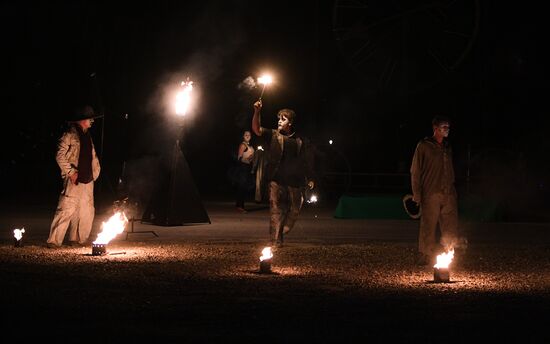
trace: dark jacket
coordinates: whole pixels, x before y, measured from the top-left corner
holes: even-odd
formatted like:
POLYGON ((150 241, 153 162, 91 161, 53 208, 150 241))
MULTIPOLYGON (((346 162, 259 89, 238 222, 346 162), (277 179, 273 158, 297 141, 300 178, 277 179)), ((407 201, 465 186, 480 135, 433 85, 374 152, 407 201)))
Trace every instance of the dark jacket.
MULTIPOLYGON (((261 127, 261 136, 265 139, 267 147, 267 153, 266 175, 268 181, 272 180, 276 174, 283 156, 284 139, 289 139, 277 130, 269 129, 261 127)), ((313 150, 310 143, 307 139, 300 137, 296 138, 299 159, 302 165, 303 177, 303 185, 306 185, 308 181, 314 181, 314 171, 313 150)))

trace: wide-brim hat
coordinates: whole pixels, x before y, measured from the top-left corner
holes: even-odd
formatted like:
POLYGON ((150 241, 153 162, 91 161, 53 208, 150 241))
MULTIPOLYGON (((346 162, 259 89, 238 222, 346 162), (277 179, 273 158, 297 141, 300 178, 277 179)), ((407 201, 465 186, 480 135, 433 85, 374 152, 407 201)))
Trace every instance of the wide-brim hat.
POLYGON ((420 218, 421 216, 421 209, 420 205, 416 203, 413 199, 413 195, 411 194, 406 194, 403 198, 403 202, 404 208, 406 212, 411 218, 416 219, 420 218))
POLYGON ((99 118, 104 116, 96 113, 95 112, 91 105, 84 105, 86 106, 81 106, 76 108, 73 113, 71 117, 66 121, 71 122, 77 122, 82 120, 99 118))

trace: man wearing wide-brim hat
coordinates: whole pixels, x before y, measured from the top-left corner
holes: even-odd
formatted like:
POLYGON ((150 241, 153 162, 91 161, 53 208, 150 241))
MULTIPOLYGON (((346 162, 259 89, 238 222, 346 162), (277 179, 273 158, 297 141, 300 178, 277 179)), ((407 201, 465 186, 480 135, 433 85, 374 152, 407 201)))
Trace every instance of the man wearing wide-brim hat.
POLYGON ((76 109, 68 120, 70 125, 58 141, 56 159, 61 171, 61 176, 63 180, 63 187, 59 199, 57 208, 51 226, 50 233, 47 243, 48 247, 54 248, 62 245, 67 229, 69 229, 69 243, 74 246, 85 245, 90 234, 95 213, 93 192, 94 182, 98 178, 100 171, 100 166, 89 130, 95 119, 102 116, 96 114, 91 106, 85 105, 76 109))

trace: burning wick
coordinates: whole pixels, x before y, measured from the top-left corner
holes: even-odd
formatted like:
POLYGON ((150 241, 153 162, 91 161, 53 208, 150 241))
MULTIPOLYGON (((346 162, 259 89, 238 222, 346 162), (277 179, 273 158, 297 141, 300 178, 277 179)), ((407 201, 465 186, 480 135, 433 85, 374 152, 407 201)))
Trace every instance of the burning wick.
POLYGON ((189 108, 189 105, 191 101, 191 97, 190 95, 193 88, 193 81, 189 81, 189 78, 186 79, 188 80, 180 83, 183 88, 176 96, 176 107, 175 105, 176 114, 181 116, 185 116, 189 108))
POLYGON ((265 247, 262 251, 262 256, 260 256, 260 273, 270 273, 271 271, 271 265, 273 254, 272 252, 271 247, 265 247))
POLYGON ((259 78, 258 77, 258 82, 262 84, 263 84, 263 86, 262 91, 260 95, 259 100, 261 100, 264 93, 265 89, 268 84, 272 83, 272 77, 269 75, 264 75, 259 78))
POLYGON ((21 247, 22 245, 22 240, 23 234, 25 231, 25 229, 23 228, 21 229, 14 229, 14 246, 17 247, 21 247))
POLYGON ((114 214, 107 222, 103 222, 102 227, 102 232, 98 234, 97 238, 92 244, 92 255, 102 255, 106 254, 106 245, 117 235, 123 232, 128 220, 124 213, 119 211, 114 214))
POLYGON ((437 261, 434 267, 434 282, 440 283, 443 282, 450 282, 450 277, 449 266, 452 261, 454 257, 454 249, 452 249, 448 252, 444 253, 437 256, 437 261))

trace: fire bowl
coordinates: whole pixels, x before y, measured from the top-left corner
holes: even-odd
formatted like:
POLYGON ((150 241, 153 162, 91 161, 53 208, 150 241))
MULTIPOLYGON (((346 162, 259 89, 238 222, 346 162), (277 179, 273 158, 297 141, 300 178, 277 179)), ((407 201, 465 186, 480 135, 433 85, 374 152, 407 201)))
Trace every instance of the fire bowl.
POLYGON ((265 259, 267 260, 260 261, 260 273, 271 273, 271 259, 265 259))
POLYGON ((97 256, 106 255, 106 244, 92 244, 92 256, 97 256))
POLYGON ((450 273, 449 268, 434 268, 434 282, 439 283, 451 282, 450 281, 450 273))

